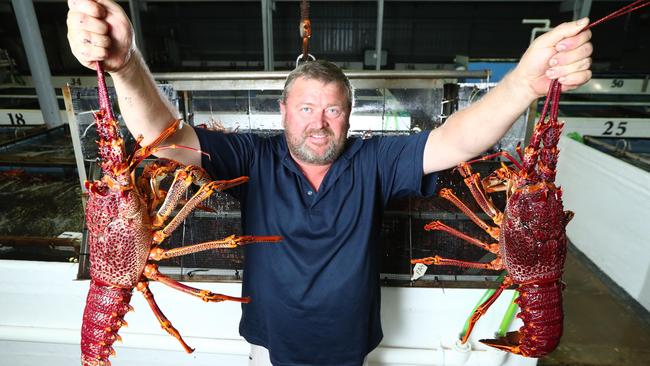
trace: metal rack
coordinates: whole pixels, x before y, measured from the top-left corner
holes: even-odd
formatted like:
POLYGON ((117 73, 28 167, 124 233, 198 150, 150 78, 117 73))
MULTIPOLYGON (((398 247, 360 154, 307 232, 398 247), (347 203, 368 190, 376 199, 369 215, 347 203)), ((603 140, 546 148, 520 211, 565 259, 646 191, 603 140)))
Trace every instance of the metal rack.
MULTIPOLYGON (((347 73, 356 92, 356 104, 351 117, 351 134, 406 134, 438 127, 453 110, 469 105, 487 91, 490 85, 485 83, 472 84, 458 83, 466 78, 485 79, 488 71, 420 71, 386 72, 364 71, 347 73), (444 93, 445 85, 458 85, 452 93, 444 93)), ((222 128, 265 135, 281 133, 280 113, 278 102, 287 72, 254 72, 250 73, 181 73, 155 75, 157 80, 165 83, 169 97, 178 103, 183 118, 192 125, 208 124, 216 119, 222 128)), ((466 245, 458 239, 439 233, 424 232, 423 226, 433 219, 441 219, 469 233, 487 240, 484 233, 442 199, 434 198, 425 200, 411 199, 392 202, 385 215, 380 252, 382 259, 382 278, 387 285, 410 285, 410 259, 433 253, 468 260, 479 260, 486 255, 482 250, 466 245)), ((170 238, 168 245, 184 245, 240 232, 238 203, 225 193, 212 198, 205 204, 215 212, 196 212, 170 238)), ((239 280, 243 253, 236 250, 222 250, 182 257, 171 263, 166 263, 165 272, 184 280, 210 279, 215 280, 239 280)), ((64 93, 78 156, 78 163, 85 166, 80 171, 87 172, 87 166, 95 164, 92 154, 95 137, 88 127, 91 122, 88 101, 94 97, 94 88, 73 87, 64 93)), ((433 267, 417 286, 492 286, 485 280, 496 278, 494 273, 448 267, 433 267)), ((439 186, 453 187, 469 206, 479 212, 466 190, 460 176, 447 170, 439 175, 439 186)), ((519 125, 495 149, 516 144, 523 139, 525 117, 521 117, 519 125)), ((477 166, 477 170, 486 174, 497 166, 500 162, 485 162, 477 166)))

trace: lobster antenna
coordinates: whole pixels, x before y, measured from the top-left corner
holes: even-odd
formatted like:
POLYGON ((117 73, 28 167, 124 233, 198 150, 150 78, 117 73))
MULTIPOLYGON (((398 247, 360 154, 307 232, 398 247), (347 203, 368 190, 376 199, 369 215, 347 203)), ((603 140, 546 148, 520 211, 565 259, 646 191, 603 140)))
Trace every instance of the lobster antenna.
POLYGON ((110 99, 108 95, 103 67, 101 61, 96 61, 96 68, 98 83, 98 97, 100 109, 109 120, 113 120, 114 118, 113 112, 111 106, 110 99))
POLYGON ((621 8, 598 20, 593 22, 585 27, 583 31, 587 29, 591 28, 604 22, 629 13, 646 6, 650 4, 650 0, 638 0, 621 8))
MULTIPOLYGON (((644 7, 650 5, 650 0, 637 0, 599 19, 589 24, 582 29, 581 32, 603 23, 634 11, 644 7)), ((555 79, 551 84, 544 106, 540 120, 542 123, 546 114, 548 100, 551 99, 552 108, 551 113, 551 118, 557 119, 560 95, 561 91, 561 84, 555 79)))

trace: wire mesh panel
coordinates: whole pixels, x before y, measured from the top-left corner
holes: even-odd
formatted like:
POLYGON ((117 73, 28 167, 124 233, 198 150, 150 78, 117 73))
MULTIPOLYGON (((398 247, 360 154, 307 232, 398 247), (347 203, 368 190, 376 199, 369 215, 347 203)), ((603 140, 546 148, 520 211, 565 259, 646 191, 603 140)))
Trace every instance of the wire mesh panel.
MULTIPOLYGON (((384 215, 381 231, 381 242, 377 252, 380 257, 382 278, 388 283, 402 284, 410 280, 412 267, 410 259, 436 255, 460 260, 488 262, 494 258, 492 254, 444 232, 429 232, 424 230, 425 225, 434 220, 439 220, 477 239, 492 243, 493 239, 448 201, 438 197, 424 199, 402 199, 391 202, 384 215)), ((350 120, 350 134, 366 138, 383 135, 409 134, 438 127, 458 108, 464 108, 481 98, 488 90, 488 84, 458 86, 449 93, 441 88, 356 88, 355 93, 355 104, 350 120), (453 108, 445 107, 454 104, 453 108)), ((248 132, 264 135, 282 133, 281 117, 278 102, 281 97, 281 90, 229 90, 216 92, 193 91, 190 106, 195 123, 203 124, 205 120, 216 121, 211 127, 228 131, 248 132)), ((431 266, 422 283, 431 283, 436 279, 454 280, 459 278, 481 282, 487 277, 497 277, 495 272, 446 266, 431 266)), ((467 189, 459 173, 450 170, 439 173, 438 186, 453 189, 461 200, 486 221, 491 221, 480 209, 467 189)), ((227 254, 207 260, 201 259, 177 259, 183 266, 209 268, 228 268, 239 260, 232 251, 233 259, 224 259, 227 254)), ((513 131, 492 150, 497 150, 523 140, 524 128, 513 131)), ((501 165, 498 161, 476 163, 475 170, 485 176, 501 165)), ((495 194, 493 198, 498 207, 502 207, 506 204, 502 194, 495 194)), ((221 219, 222 225, 232 219, 228 215, 221 219)), ((192 220, 202 220, 195 215, 192 220)))
MULTIPOLYGON (((200 208, 184 221, 183 225, 176 230, 171 237, 164 241, 161 246, 166 249, 221 239, 233 234, 241 234, 240 209, 239 202, 225 193, 217 193, 203 202, 200 208)), ((239 276, 239 272, 243 267, 243 250, 239 247, 234 249, 216 249, 173 258, 160 263, 165 266, 177 267, 180 275, 185 275, 192 277, 197 274, 204 275, 214 275, 228 279, 239 276)), ((194 188, 188 195, 193 194, 194 188)))
MULTIPOLYGON (((393 200, 386 210, 382 227, 381 246, 382 279, 389 283, 398 283, 410 280, 412 268, 411 259, 438 256, 451 259, 486 263, 494 259, 494 255, 457 237, 442 231, 426 231, 423 227, 433 221, 439 221, 469 236, 490 244, 497 242, 450 202, 438 196, 428 198, 416 198, 393 200)), ((438 281, 476 281, 480 282, 498 275, 495 271, 471 269, 452 266, 430 266, 425 276, 420 281, 420 285, 432 284, 438 281)), ((462 202, 488 224, 493 225, 489 217, 481 210, 464 183, 459 173, 452 170, 439 171, 437 182, 439 188, 450 188, 462 202)), ((491 161, 472 164, 473 169, 484 177, 499 167, 500 163, 491 161)), ((491 197, 496 206, 502 210, 505 205, 505 194, 496 192, 491 197)))
MULTIPOLYGON (((493 255, 444 232, 426 232, 423 226, 434 220, 440 220, 464 233, 490 243, 495 241, 455 207, 442 198, 435 197, 428 199, 394 200, 388 207, 383 220, 381 236, 381 245, 379 251, 382 277, 390 283, 408 281, 411 275, 410 259, 436 255, 462 260, 486 262, 493 259, 493 255)), ((405 134, 439 127, 454 109, 467 107, 487 92, 487 85, 464 85, 457 88, 455 94, 444 93, 442 88, 430 89, 402 88, 356 88, 355 93, 355 105, 350 120, 350 134, 363 136, 405 134), (443 106, 455 102, 455 107, 450 109, 443 106)), ((190 105, 196 122, 199 116, 214 116, 219 126, 227 131, 250 132, 265 135, 272 133, 281 133, 281 119, 278 102, 281 97, 281 90, 235 90, 231 91, 193 93, 190 105)), ((438 186, 452 188, 456 193, 471 209, 489 223, 489 218, 482 212, 465 186, 460 175, 449 170, 439 174, 438 186)), ((483 281, 486 277, 497 276, 493 271, 483 271, 446 266, 432 266, 424 280, 437 278, 452 279, 459 278, 483 281)), ((513 147, 523 139, 524 129, 520 128, 510 132, 493 150, 508 146, 513 147)), ((475 169, 485 177, 501 164, 493 161, 476 164, 475 169)), ((216 266, 221 259, 214 258, 196 267, 216 266)), ((505 205, 503 195, 495 194, 495 202, 500 208, 505 205)), ((231 263, 221 263, 222 267, 235 263, 239 258, 233 258, 231 263)))
MULTIPOLYGON (((436 219, 468 235, 489 243, 495 241, 449 202, 439 197, 425 199, 402 199, 391 202, 387 208, 382 222, 381 241, 377 253, 380 257, 382 278, 388 283, 409 284, 412 270, 411 259, 437 255, 460 260, 488 262, 494 256, 443 231, 426 232, 423 226, 436 219)), ((448 88, 436 87, 409 87, 399 84, 398 87, 357 87, 355 91, 356 103, 350 119, 350 134, 365 137, 384 135, 409 134, 438 127, 457 109, 467 107, 487 92, 487 85, 452 85, 448 88)), ((224 131, 229 133, 248 132, 265 135, 282 133, 282 123, 278 101, 281 97, 281 89, 245 89, 239 88, 235 90, 183 90, 186 118, 195 125, 224 131)), ((212 197, 198 209, 161 245, 166 249, 223 238, 232 234, 241 235, 239 203, 225 192, 212 197)), ((238 279, 244 261, 242 249, 224 249, 197 253, 161 262, 166 272, 179 274, 182 278, 238 279)), ((94 166, 96 158, 95 135, 91 110, 95 109, 96 90, 76 88, 72 91, 75 113, 79 120, 79 133, 85 161, 94 166)), ((484 282, 486 277, 496 277, 497 273, 447 266, 431 266, 420 285, 432 284, 439 279, 484 282)), ((486 221, 491 222, 474 201, 459 174, 451 170, 438 173, 438 187, 451 188, 462 201, 486 221)), ((510 132, 493 150, 514 146, 523 139, 524 128, 510 132)), ((475 170, 485 177, 500 165, 499 160, 474 164, 475 170)), ((493 194, 496 206, 502 208, 505 204, 503 194, 493 194)), ((170 88, 162 91, 173 101, 177 102, 174 91, 170 88)), ((167 178, 161 182, 161 189, 166 190, 172 178, 167 178)), ((193 194, 191 189, 185 198, 193 194)), ((123 130, 124 137, 129 133, 123 130)))

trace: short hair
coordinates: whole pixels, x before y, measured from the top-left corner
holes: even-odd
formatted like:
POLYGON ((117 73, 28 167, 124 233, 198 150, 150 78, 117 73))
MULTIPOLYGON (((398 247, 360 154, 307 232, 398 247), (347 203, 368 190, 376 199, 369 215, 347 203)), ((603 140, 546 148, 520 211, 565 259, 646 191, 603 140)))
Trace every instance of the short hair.
POLYGON ((326 84, 333 82, 338 83, 345 88, 348 107, 351 111, 354 101, 354 91, 347 77, 339 67, 333 63, 323 60, 315 60, 313 61, 308 61, 301 64, 297 67, 287 76, 281 98, 281 102, 285 103, 288 96, 288 92, 294 81, 300 77, 307 79, 312 79, 320 81, 326 84))

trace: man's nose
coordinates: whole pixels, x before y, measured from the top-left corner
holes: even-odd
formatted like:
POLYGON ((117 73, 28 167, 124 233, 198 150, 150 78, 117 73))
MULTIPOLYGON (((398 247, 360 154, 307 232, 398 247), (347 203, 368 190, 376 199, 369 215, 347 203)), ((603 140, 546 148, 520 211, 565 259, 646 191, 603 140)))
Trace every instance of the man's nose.
POLYGON ((311 122, 311 127, 315 129, 319 129, 323 128, 328 125, 327 124, 324 113, 326 112, 323 110, 313 114, 311 122))

